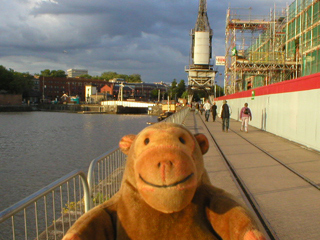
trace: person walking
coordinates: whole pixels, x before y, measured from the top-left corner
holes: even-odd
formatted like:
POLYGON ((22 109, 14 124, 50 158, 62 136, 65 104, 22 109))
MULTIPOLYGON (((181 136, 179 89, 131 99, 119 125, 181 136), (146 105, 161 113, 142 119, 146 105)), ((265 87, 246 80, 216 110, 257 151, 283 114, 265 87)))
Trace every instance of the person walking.
POLYGON ((200 107, 200 112, 202 116, 204 109, 204 104, 201 104, 200 107))
POLYGON ((222 130, 228 132, 229 126, 229 122, 231 114, 232 114, 232 110, 230 106, 228 105, 226 99, 225 101, 224 99, 223 104, 220 109, 220 116, 222 119, 222 130))
POLYGON ((199 109, 200 107, 198 102, 197 101, 195 108, 195 113, 199 113, 199 109))
POLYGON ((217 113, 217 107, 215 102, 214 102, 211 108, 212 115, 213 119, 213 122, 215 122, 217 113))
POLYGON ((207 123, 210 115, 211 105, 208 99, 207 101, 204 105, 203 107, 205 111, 205 120, 207 123))
POLYGON ((240 118, 242 122, 241 125, 240 131, 244 131, 243 130, 247 133, 248 132, 248 128, 249 118, 251 122, 252 118, 252 114, 250 108, 248 108, 248 103, 245 103, 243 108, 241 109, 240 114, 240 118))

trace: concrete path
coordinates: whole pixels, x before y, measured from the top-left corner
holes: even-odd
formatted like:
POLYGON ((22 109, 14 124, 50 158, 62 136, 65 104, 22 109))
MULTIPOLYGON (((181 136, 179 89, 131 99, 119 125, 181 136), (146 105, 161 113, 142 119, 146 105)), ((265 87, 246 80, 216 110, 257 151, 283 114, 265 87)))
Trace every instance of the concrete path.
POLYGON ((230 132, 223 132, 220 119, 213 123, 211 116, 209 122, 204 122, 204 115, 196 114, 190 112, 187 117, 184 125, 194 133, 204 133, 208 138, 211 146, 208 153, 204 156, 205 166, 208 172, 212 184, 225 190, 231 193, 245 203, 245 200, 238 189, 237 184, 227 166, 225 161, 215 146, 212 136, 214 137, 225 155, 255 199, 279 239, 284 240, 306 239, 315 240, 320 240, 320 191, 301 178, 296 173, 300 174, 316 185, 320 187, 320 153, 306 148, 302 146, 256 128, 250 127, 248 133, 240 132, 240 122, 230 119, 230 132), (279 161, 275 160, 260 150, 261 148, 279 161), (254 143, 258 148, 249 143, 248 141, 254 143), (283 166, 287 164, 287 168, 283 166), (243 139, 242 136, 248 140, 243 139))

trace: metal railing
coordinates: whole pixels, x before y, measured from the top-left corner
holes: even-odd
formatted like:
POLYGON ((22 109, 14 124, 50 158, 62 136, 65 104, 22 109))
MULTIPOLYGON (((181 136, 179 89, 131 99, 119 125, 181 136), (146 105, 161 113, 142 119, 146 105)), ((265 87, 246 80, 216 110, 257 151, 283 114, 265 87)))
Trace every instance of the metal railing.
POLYGON ((185 107, 178 112, 174 114, 163 120, 163 121, 168 122, 180 124, 183 124, 185 118, 188 113, 189 113, 190 109, 189 107, 185 107))
MULTIPOLYGON (((76 170, 59 179, 42 189, 10 207, 0 213, 0 240, 9 239, 26 239, 24 240, 33 239, 41 240, 56 239, 61 239, 66 232, 81 215, 93 207, 100 204, 109 199, 119 190, 121 183, 126 159, 126 155, 121 152, 120 148, 114 148, 91 161, 88 171, 87 178, 82 171, 76 170)), ((182 124, 190 108, 185 108, 162 121, 182 124)))
POLYGON ((78 170, 74 170, 74 171, 59 179, 40 190, 8 208, 0 213, 0 239, 50 239, 60 239, 75 221, 86 211, 88 211, 90 206, 87 204, 90 202, 89 187, 84 173, 78 170))
POLYGON ((93 160, 90 164, 88 172, 88 182, 90 191, 90 195, 92 199, 91 203, 91 207, 98 205, 111 198, 119 189, 121 184, 125 162, 126 162, 126 155, 121 152, 120 148, 115 148, 110 151, 93 160))

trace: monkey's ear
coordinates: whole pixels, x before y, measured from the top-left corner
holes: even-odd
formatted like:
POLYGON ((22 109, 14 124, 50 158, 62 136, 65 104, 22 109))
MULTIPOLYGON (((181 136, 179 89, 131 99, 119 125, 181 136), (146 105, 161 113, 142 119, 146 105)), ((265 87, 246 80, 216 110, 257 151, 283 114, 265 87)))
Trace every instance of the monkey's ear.
POLYGON ((194 135, 200 147, 201 151, 203 155, 208 151, 209 147, 209 143, 207 138, 204 134, 198 133, 200 134, 196 134, 194 135))
POLYGON ((132 134, 128 134, 130 135, 127 135, 121 138, 120 143, 119 141, 119 146, 121 150, 124 154, 128 155, 128 153, 133 142, 136 136, 137 135, 132 134))

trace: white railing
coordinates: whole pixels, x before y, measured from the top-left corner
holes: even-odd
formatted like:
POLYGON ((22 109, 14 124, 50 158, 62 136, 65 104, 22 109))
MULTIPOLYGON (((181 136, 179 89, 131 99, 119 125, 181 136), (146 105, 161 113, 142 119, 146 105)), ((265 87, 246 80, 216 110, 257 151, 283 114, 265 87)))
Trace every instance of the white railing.
POLYGON ((89 187, 84 173, 80 171, 75 170, 28 197, 8 208, 0 213, 0 239, 50 239, 60 239, 70 227, 84 212, 89 210, 90 202, 89 187))
POLYGON ((123 174, 124 167, 126 160, 126 155, 121 152, 120 148, 115 148, 108 152, 93 160, 90 164, 88 172, 88 182, 90 191, 90 195, 92 199, 91 203, 93 207, 100 204, 109 199, 118 191, 120 187, 123 174))
POLYGON ((185 118, 189 112, 190 111, 189 107, 185 107, 178 112, 174 114, 163 120, 163 121, 168 122, 180 124, 183 124, 185 118))
MULTIPOLYGON (((60 239, 77 219, 84 213, 93 207, 100 204, 113 196, 119 189, 121 184, 126 158, 119 148, 115 148, 91 161, 89 168, 87 178, 83 172, 76 170, 61 178, 35 193, 1 212, 0 213, 0 239, 26 239, 38 239, 36 240, 60 239)), ((182 124, 190 108, 185 108, 162 121, 182 124)))

